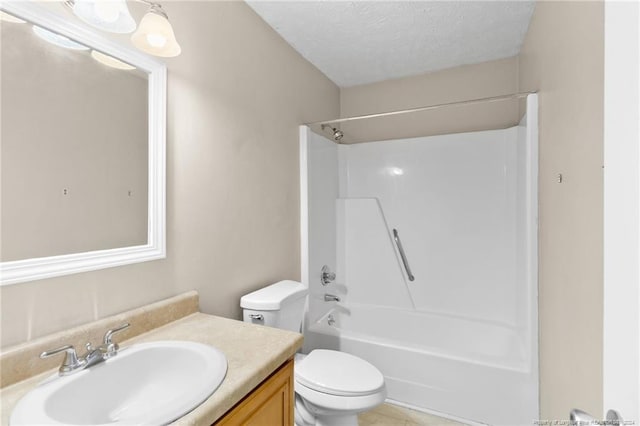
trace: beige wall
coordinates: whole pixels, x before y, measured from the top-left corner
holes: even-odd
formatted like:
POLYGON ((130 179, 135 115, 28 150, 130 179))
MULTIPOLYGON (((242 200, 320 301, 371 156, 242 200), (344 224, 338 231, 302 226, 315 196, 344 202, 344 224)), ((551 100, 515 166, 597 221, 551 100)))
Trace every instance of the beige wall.
POLYGON ((167 201, 167 259, 3 287, 0 291, 2 344, 6 346, 161 299, 191 289, 199 290, 202 311, 240 318, 239 299, 242 294, 274 281, 287 278, 298 279, 300 274, 299 229, 298 124, 305 122, 336 117, 339 113, 339 89, 291 48, 243 2, 170 2, 166 7, 183 51, 180 57, 167 60, 169 73, 168 96, 167 201))
MULTIPOLYGON (((345 88, 341 90, 341 116, 346 117, 388 111, 392 111, 513 93, 517 91, 517 58, 513 57, 484 63, 464 66, 416 76, 345 88)), ((517 104, 513 100, 493 103, 461 107, 449 107, 443 109, 341 124, 341 128, 345 134, 344 142, 348 143, 484 130, 509 127, 518 124, 517 104)))
POLYGON ((602 416, 603 238, 603 180, 604 10, 602 2, 538 2, 520 57, 519 76, 521 90, 540 90, 540 178, 539 291, 541 416, 548 419, 566 419, 570 408, 581 408, 597 416, 602 416), (557 182, 558 173, 563 174, 563 184, 557 182))

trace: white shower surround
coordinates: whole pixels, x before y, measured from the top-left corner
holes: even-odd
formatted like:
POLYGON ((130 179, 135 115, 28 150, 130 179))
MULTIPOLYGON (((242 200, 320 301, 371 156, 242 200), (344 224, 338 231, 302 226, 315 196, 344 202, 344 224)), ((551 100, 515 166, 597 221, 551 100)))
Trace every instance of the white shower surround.
POLYGON ((301 132, 302 218, 302 276, 310 291, 305 350, 322 347, 348 351, 373 363, 385 374, 390 400, 420 409, 435 411, 458 418, 489 424, 529 424, 538 417, 537 261, 537 98, 534 94, 527 99, 527 115, 520 126, 509 129, 340 146, 303 128, 301 132), (409 282, 391 235, 393 227, 398 229, 416 281, 409 282), (319 271, 324 263, 337 270, 337 281, 324 288, 319 282, 319 271), (342 299, 338 304, 323 302, 324 293, 337 294, 342 299), (336 324, 329 326, 326 315, 331 314, 336 324))

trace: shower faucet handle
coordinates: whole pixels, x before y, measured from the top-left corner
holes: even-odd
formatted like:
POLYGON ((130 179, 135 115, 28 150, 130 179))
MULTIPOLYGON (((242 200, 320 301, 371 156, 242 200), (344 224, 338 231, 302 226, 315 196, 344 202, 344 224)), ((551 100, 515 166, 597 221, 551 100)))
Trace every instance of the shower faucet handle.
POLYGON ((321 270, 321 281, 322 285, 326 286, 327 285, 336 279, 336 275, 333 271, 332 273, 330 269, 327 265, 324 265, 321 270))

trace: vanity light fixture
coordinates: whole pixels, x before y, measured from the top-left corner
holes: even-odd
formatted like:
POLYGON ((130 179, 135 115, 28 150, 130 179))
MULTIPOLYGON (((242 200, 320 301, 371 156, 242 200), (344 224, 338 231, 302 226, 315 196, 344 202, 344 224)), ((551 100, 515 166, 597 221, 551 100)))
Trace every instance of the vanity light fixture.
POLYGON ((123 34, 130 33, 136 29, 136 23, 129 11, 125 0, 74 0, 72 8, 75 15, 88 24, 94 27, 104 31, 123 34))
MULTIPOLYGON (((38 37, 51 44, 68 49, 82 51, 86 51, 90 49, 83 44, 72 40, 67 37, 41 27, 37 25, 33 25, 32 30, 38 37)), ((93 59, 107 66, 121 70, 135 70, 136 67, 96 50, 91 50, 91 55, 93 59)), ((27 22, 3 11, 0 11, 0 21, 3 21, 17 23, 25 23, 27 22)))
MULTIPOLYGON (((139 49, 154 56, 167 57, 175 57, 181 53, 181 48, 177 41, 172 27, 161 5, 148 0, 134 0, 148 5, 149 9, 143 17, 137 29, 131 37, 132 43, 139 49)), ((101 30, 116 33, 130 33, 136 29, 136 23, 130 14, 126 4, 126 0, 66 0, 65 4, 71 8, 76 16, 90 25, 101 30)))
POLYGON ((33 30, 36 35, 42 39, 54 45, 68 49, 75 50, 88 50, 89 48, 84 45, 74 41, 66 37, 45 29, 41 27, 34 25, 33 30))
POLYGON ((101 63, 107 66, 118 69, 125 70, 133 70, 137 68, 106 54, 92 49, 91 54, 92 58, 101 63))
POLYGON ((7 13, 0 11, 0 21, 15 23, 23 24, 27 22, 23 20, 7 13))
POLYGON ((133 43, 137 48, 155 56, 168 57, 173 57, 178 56, 181 52, 181 48, 176 40, 174 32, 166 14, 158 4, 152 4, 149 10, 143 17, 137 30, 131 37, 133 43))

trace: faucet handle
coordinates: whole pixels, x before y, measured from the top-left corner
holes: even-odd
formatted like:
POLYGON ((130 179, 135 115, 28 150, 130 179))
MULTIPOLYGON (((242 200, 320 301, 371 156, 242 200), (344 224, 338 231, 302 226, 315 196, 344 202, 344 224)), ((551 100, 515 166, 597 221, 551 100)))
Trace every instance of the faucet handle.
POLYGON ((63 352, 67 353, 66 354, 63 363, 59 369, 59 375, 67 375, 71 373, 84 366, 87 360, 78 359, 76 351, 74 347, 70 345, 66 345, 49 351, 42 352, 39 357, 43 359, 63 352))
POLYGON ((129 327, 130 327, 130 323, 125 323, 120 326, 114 329, 111 329, 106 332, 103 339, 103 344, 108 345, 113 344, 112 339, 112 337, 114 334, 124 330, 129 327))
POLYGON ((336 279, 336 275, 333 271, 332 273, 330 269, 327 265, 324 265, 321 270, 321 282, 324 287, 336 279))
POLYGON ((86 359, 87 360, 91 357, 93 352, 98 351, 102 348, 100 347, 94 347, 91 342, 87 342, 85 345, 86 352, 84 356, 82 358, 86 359))
POLYGON ((100 348, 102 351, 104 360, 117 355, 120 346, 112 341, 112 337, 114 334, 126 329, 126 328, 130 327, 130 323, 124 323, 124 324, 114 329, 111 329, 106 332, 103 339, 103 344, 100 348))

